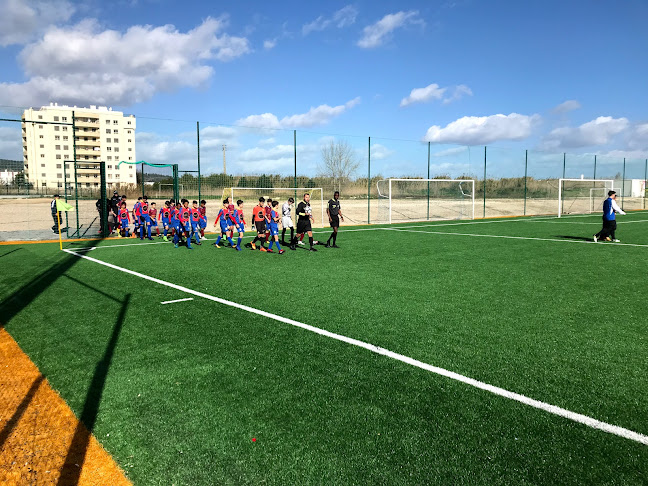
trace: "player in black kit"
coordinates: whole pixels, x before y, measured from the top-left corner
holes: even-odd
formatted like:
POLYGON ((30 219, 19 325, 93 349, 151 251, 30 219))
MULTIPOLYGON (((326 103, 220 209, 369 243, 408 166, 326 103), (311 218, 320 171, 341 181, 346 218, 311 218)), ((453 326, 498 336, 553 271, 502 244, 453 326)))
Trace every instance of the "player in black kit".
POLYGON ((339 192, 335 190, 334 198, 328 201, 327 213, 329 220, 330 225, 333 229, 333 231, 326 243, 325 247, 329 248, 331 247, 336 248, 340 248, 336 245, 336 241, 339 225, 340 227, 340 219, 344 222, 344 218, 342 214, 339 199, 339 192), (330 244, 331 240, 334 241, 332 245, 330 244))
POLYGON ((299 237, 305 233, 308 233, 310 247, 310 251, 317 251, 313 246, 314 242, 312 234, 312 230, 311 221, 314 221, 309 201, 310 201, 310 194, 305 192, 303 201, 298 204, 296 211, 298 217, 296 234, 291 242, 290 249, 295 250, 299 237))

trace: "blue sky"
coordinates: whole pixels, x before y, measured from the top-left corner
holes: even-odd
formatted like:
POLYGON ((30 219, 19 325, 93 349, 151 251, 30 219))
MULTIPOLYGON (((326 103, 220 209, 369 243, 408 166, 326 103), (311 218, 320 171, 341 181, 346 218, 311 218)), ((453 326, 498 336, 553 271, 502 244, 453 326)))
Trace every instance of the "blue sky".
MULTIPOLYGON (((493 146, 493 175, 520 174, 523 149, 533 150, 537 177, 562 165, 562 152, 569 152, 574 177, 585 171, 594 153, 616 165, 624 156, 638 162, 648 156, 648 30, 648 3, 644 0, 604 1, 490 1, 480 0, 319 2, 115 0, 111 2, 55 0, 0 0, 0 64, 0 101, 5 114, 17 111, 9 107, 39 106, 51 101, 80 105, 106 105, 138 116, 137 157, 156 162, 179 162, 188 168, 195 163, 195 120, 201 121, 201 153, 204 171, 218 171, 222 165, 222 144, 226 144, 230 172, 292 172, 293 128, 298 131, 299 172, 316 174, 322 143, 344 140, 355 148, 362 167, 366 166, 367 137, 372 136, 372 172, 387 175, 426 175, 428 141, 432 142, 433 173, 478 173, 485 145, 493 146)), ((0 125, 0 157, 22 154, 10 125, 0 125)))

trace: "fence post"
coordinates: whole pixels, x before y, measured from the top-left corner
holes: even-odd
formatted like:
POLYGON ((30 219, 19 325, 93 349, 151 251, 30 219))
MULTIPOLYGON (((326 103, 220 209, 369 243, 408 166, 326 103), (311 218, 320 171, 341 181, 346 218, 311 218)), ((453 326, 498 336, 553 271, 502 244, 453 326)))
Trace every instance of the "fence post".
POLYGON ((563 170, 562 177, 564 180, 566 173, 566 153, 563 153, 563 170))
POLYGON ((594 168, 593 179, 596 180, 596 176, 597 162, 597 155, 594 155, 594 168))
POLYGON ((486 178, 487 156, 487 146, 484 146, 484 169, 483 190, 483 216, 485 219, 486 215, 486 178))
POLYGON ((142 190, 142 196, 143 198, 145 194, 144 177, 144 162, 142 162, 142 171, 141 169, 142 174, 141 178, 142 190))
POLYGON ((199 125, 199 121, 196 122, 197 144, 197 159, 198 181, 198 200, 200 203, 201 199, 201 182, 200 159, 200 138, 199 131, 200 133, 199 125))
POLYGON ((370 224, 370 203, 371 181, 371 173, 370 169, 371 157, 371 138, 369 135, 368 140, 368 197, 367 202, 368 200, 368 205, 367 209, 368 211, 367 224, 370 224))
POLYGON ((429 220, 430 195, 430 180, 429 182, 430 176, 430 151, 431 143, 432 142, 428 141, 428 147, 427 168, 427 180, 428 178, 427 185, 427 220, 429 220))
POLYGON ((528 162, 528 150, 529 149, 525 150, 525 166, 524 187, 524 211, 523 215, 526 216, 527 198, 527 184, 528 162))
POLYGON ((645 162, 645 167, 644 186, 644 192, 643 205, 643 209, 645 209, 646 193, 646 184, 648 180, 648 159, 646 159, 645 162))
POLYGON ((623 165, 622 184, 622 201, 621 208, 622 210, 624 206, 625 186, 625 181, 626 163, 626 159, 624 156, 623 161, 623 165))
MULTIPOLYGON (((79 232, 79 223, 78 200, 78 192, 77 173, 76 156, 77 158, 76 149, 76 134, 75 136, 76 128, 75 112, 73 109, 72 114, 73 143, 73 165, 74 169, 75 189, 76 220, 77 222, 77 237, 79 232)), ((67 235, 69 238, 69 228, 67 231, 67 235)), ((67 217, 67 211, 66 213, 66 219, 67 217)), ((67 223, 66 226, 70 226, 67 223)))

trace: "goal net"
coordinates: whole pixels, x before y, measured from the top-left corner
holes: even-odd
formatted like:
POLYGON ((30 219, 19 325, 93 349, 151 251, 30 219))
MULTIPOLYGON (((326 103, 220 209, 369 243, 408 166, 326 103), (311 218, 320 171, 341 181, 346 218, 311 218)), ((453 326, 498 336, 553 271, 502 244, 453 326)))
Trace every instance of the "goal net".
POLYGON ((602 202, 607 196, 607 192, 613 189, 614 180, 576 179, 559 179, 558 202, 558 217, 571 214, 588 214, 600 211, 602 207, 602 202))
POLYGON ((475 181, 462 179, 387 179, 378 182, 378 193, 382 201, 381 206, 385 214, 381 219, 390 223, 397 222, 437 220, 474 219, 475 181))
POLYGON ((291 196, 295 200, 295 204, 291 213, 295 224, 297 219, 295 215, 295 209, 298 203, 303 200, 304 193, 310 193, 310 203, 314 220, 314 225, 323 227, 328 220, 325 214, 325 208, 322 188, 260 188, 238 187, 233 187, 228 191, 224 191, 224 194, 231 195, 234 205, 238 199, 243 200, 245 204, 244 215, 248 215, 254 206, 258 203, 259 197, 269 198, 279 201, 278 211, 281 217, 281 207, 291 196))

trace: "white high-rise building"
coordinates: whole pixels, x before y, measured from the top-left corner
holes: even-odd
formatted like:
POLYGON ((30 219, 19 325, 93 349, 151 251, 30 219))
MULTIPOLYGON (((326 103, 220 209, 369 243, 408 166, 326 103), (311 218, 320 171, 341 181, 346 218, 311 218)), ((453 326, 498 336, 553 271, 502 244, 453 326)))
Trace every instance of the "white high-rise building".
MULTIPOLYGON (((31 108, 24 111, 22 118, 23 153, 25 173, 29 182, 39 189, 63 189, 64 176, 63 163, 74 160, 74 139, 76 143, 76 162, 106 162, 106 181, 109 189, 136 183, 136 165, 118 164, 122 161, 129 162, 136 162, 135 141, 136 120, 134 115, 126 115, 111 108, 92 106, 88 108, 73 107, 51 103, 38 109, 31 108), (75 133, 72 135, 72 125, 63 125, 63 123, 71 124, 74 115, 75 133)), ((99 169, 89 165, 92 169, 85 168, 78 171, 77 180, 80 188, 92 188, 100 186, 99 169)), ((74 169, 69 162, 66 166, 68 185, 74 182, 74 169)))

